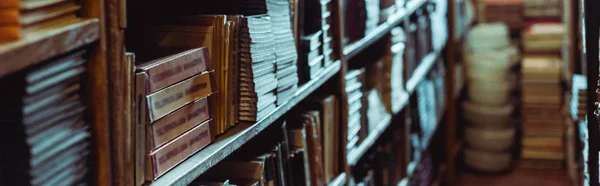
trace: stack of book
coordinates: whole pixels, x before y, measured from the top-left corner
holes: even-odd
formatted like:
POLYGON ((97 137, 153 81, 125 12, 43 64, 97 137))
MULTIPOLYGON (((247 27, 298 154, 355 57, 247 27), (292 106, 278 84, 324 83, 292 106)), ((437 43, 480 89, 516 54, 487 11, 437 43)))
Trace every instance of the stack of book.
POLYGON ((332 23, 334 22, 333 8, 333 4, 331 0, 323 0, 319 2, 321 2, 322 17, 322 50, 324 58, 323 61, 324 67, 328 67, 330 65, 335 61, 336 57, 334 51, 335 44, 333 40, 334 34, 333 27, 332 23))
MULTIPOLYGON (((218 135, 223 133, 236 124, 238 117, 239 86, 241 62, 248 59, 241 59, 241 51, 254 52, 254 49, 250 50, 248 45, 243 46, 238 36, 244 35, 241 32, 241 16, 211 15, 190 15, 188 16, 164 16, 156 19, 145 29, 144 36, 144 41, 145 53, 142 55, 148 58, 156 58, 183 51, 187 49, 205 47, 208 49, 210 58, 213 66, 217 92, 212 95, 212 101, 216 104, 211 104, 211 109, 214 113, 215 132, 214 135, 218 135)), ((269 43, 268 48, 273 47, 269 43)))
POLYGON ((303 37, 301 42, 303 50, 301 64, 298 65, 302 68, 303 79, 306 81, 316 78, 319 73, 323 70, 323 63, 324 57, 323 53, 322 40, 323 30, 319 30, 314 33, 303 37))
POLYGON ((563 145, 564 129, 564 118, 561 110, 562 92, 560 81, 560 58, 557 56, 525 56, 522 66, 522 75, 523 79, 522 90, 522 120, 523 124, 522 155, 522 159, 519 166, 523 168, 546 169, 558 169, 562 168, 564 157, 563 145))
POLYGON ((526 53, 545 53, 560 54, 559 52, 561 51, 566 30, 561 23, 534 23, 527 28, 522 34, 523 38, 523 48, 526 53))
POLYGON ((77 13, 81 7, 77 4, 75 0, 55 1, 46 1, 42 2, 23 0, 3 0, 0 4, 0 41, 13 41, 18 39, 23 35, 40 30, 40 29, 50 27, 58 27, 73 23, 79 20, 77 13))
MULTIPOLYGON (((269 15, 243 16, 240 32, 240 61, 239 98, 239 120, 253 122, 258 121, 265 117, 275 109, 277 97, 275 92, 278 88, 278 83, 275 69, 276 57, 276 53, 273 43, 275 42, 270 20, 269 15)), ((282 89, 292 87, 294 83, 286 79, 286 84, 281 85, 282 89)), ((293 82, 294 76, 291 76, 293 82)))
POLYGON ((55 58, 26 70, 7 76, 0 80, 0 86, 10 88, 1 93, 3 106, 0 110, 1 123, 4 128, 0 132, 0 142, 6 150, 0 159, 0 167, 3 171, 0 182, 4 185, 72 185, 86 183, 84 179, 92 168, 88 166, 91 158, 87 157, 92 152, 90 138, 90 126, 85 120, 84 112, 87 106, 82 103, 82 80, 81 75, 86 71, 85 64, 87 62, 86 51, 80 51, 55 58))
POLYGON ((296 63, 298 58, 295 42, 291 26, 290 5, 288 0, 267 0, 267 7, 270 18, 271 26, 275 40, 276 69, 277 85, 277 105, 280 105, 290 100, 296 92, 298 87, 297 85, 299 80, 297 72, 297 67, 296 63))
POLYGON ((562 5, 563 1, 559 0, 523 0, 524 8, 524 17, 529 19, 534 18, 549 18, 560 19, 562 14, 562 5))
POLYGON ((366 136, 366 127, 364 127, 366 116, 364 111, 367 106, 363 100, 363 91, 364 78, 365 68, 359 69, 349 70, 345 77, 346 84, 345 91, 346 91, 348 100, 344 100, 348 103, 348 134, 347 138, 348 142, 346 146, 348 154, 350 153, 359 145, 361 140, 366 136))
POLYGON ((367 35, 375 29, 376 29, 380 22, 380 0, 364 0, 365 2, 366 15, 365 26, 365 35, 367 35))
POLYGON ((136 115, 136 138, 135 143, 136 179, 137 185, 141 185, 146 181, 153 181, 187 158, 200 150, 211 142, 215 133, 213 127, 209 96, 216 91, 215 80, 207 48, 196 48, 147 62, 136 67, 135 83, 136 115))
MULTIPOLYGON (((522 28, 524 23, 523 20, 523 0, 485 0, 480 2, 482 7, 480 10, 480 21, 490 23, 499 22, 503 22, 508 26, 511 31, 520 31, 522 28)), ((524 10, 527 11, 527 9, 524 10)))

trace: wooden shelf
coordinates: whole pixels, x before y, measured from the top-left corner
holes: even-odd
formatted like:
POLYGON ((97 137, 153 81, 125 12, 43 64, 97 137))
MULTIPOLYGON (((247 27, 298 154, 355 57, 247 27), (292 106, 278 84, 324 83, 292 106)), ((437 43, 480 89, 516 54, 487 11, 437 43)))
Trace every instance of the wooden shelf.
POLYGON ((328 182, 327 186, 344 186, 346 182, 347 177, 345 172, 343 172, 339 175, 329 183, 328 182))
POLYGON ((71 51, 94 42, 98 40, 100 32, 100 25, 98 19, 86 19, 63 26, 55 26, 51 28, 43 29, 30 33, 24 35, 24 37, 17 41, 0 44, 0 76, 1 77, 5 76, 54 57, 71 51))
MULTIPOLYGON (((408 104, 408 100, 410 96, 414 93, 418 84, 425 79, 427 75, 431 70, 435 63, 441 52, 435 51, 425 57, 415 71, 415 72, 409 80, 407 84, 407 92, 400 100, 401 110, 408 104)), ((374 130, 369 132, 368 136, 363 140, 357 148, 352 151, 348 153, 347 160, 349 166, 354 166, 364 154, 375 142, 379 137, 387 128, 390 125, 392 116, 388 115, 383 118, 378 126, 374 130)), ((443 111, 438 118, 438 124, 439 124, 443 115, 443 111)), ((437 128, 433 131, 437 130, 437 128)))
POLYGON ((361 39, 350 44, 345 46, 344 47, 343 53, 347 61, 362 51, 370 46, 389 32, 393 28, 401 22, 407 16, 411 15, 419 8, 427 2, 427 0, 414 0, 408 2, 405 8, 398 10, 398 12, 390 17, 387 21, 380 25, 378 27, 361 39))
POLYGON ((342 62, 338 60, 333 64, 325 69, 322 73, 299 88, 294 97, 289 101, 278 107, 264 119, 255 123, 241 123, 237 125, 223 135, 217 138, 215 142, 190 157, 158 179, 154 181, 151 185, 161 186, 172 185, 179 185, 183 186, 190 183, 199 176, 228 156, 262 131, 267 127, 280 118, 305 98, 324 84, 328 80, 340 71, 342 62))

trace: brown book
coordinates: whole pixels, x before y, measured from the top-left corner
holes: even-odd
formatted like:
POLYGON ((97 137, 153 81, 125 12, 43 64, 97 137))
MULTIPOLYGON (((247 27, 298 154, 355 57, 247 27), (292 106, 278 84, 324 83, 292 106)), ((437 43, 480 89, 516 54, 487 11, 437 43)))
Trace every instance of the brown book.
POLYGON ((82 7, 74 2, 76 1, 66 1, 51 6, 30 10, 26 10, 21 12, 20 21, 19 21, 22 26, 32 25, 59 17, 69 14, 74 14, 82 7))
POLYGON ((198 48, 187 50, 183 52, 168 56, 148 62, 136 67, 136 71, 146 73, 148 77, 146 85, 147 87, 147 94, 150 94, 202 72, 211 70, 210 59, 208 56, 208 49, 203 47, 204 48, 198 48))
POLYGON ((325 182, 327 183, 334 179, 338 174, 338 170, 339 144, 338 146, 339 130, 340 128, 338 123, 337 106, 337 99, 335 95, 331 95, 324 98, 314 98, 318 100, 317 101, 314 108, 319 110, 321 113, 320 121, 322 121, 321 132, 322 140, 321 144, 323 148, 323 159, 324 163, 323 166, 325 175, 324 176, 325 182))
POLYGON ((168 142, 199 124, 209 119, 211 115, 209 108, 209 97, 205 97, 187 105, 148 125, 148 146, 150 150, 153 150, 160 147, 168 142))
POLYGON ((209 127, 212 120, 208 120, 199 125, 180 136, 156 150, 151 152, 148 157, 147 168, 150 172, 150 174, 146 174, 146 180, 151 181, 156 179, 180 163, 212 142, 213 139, 209 127))
POLYGON ((150 122, 153 122, 159 119, 181 107, 200 98, 206 97, 215 91, 214 88, 214 76, 212 71, 194 76, 157 92, 146 96, 147 100, 148 116, 150 122))
POLYGON ((324 176, 322 147, 321 144, 320 120, 318 111, 310 111, 303 115, 304 121, 306 124, 306 133, 308 148, 309 162, 311 166, 310 173, 311 181, 312 185, 325 185, 324 176))
POLYGON ((289 144, 291 149, 290 154, 290 163, 293 171, 292 174, 294 180, 297 184, 294 185, 311 185, 311 166, 309 162, 309 159, 307 147, 306 129, 304 124, 302 124, 301 128, 299 128, 288 130, 289 144))

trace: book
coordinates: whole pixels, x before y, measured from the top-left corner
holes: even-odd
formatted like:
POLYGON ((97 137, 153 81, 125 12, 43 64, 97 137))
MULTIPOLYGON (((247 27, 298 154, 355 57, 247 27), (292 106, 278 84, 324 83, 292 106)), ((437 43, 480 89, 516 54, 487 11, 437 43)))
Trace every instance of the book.
POLYGON ((203 98, 195 101, 187 105, 148 125, 148 135, 149 149, 153 150, 168 142, 199 124, 200 124, 207 120, 211 117, 209 105, 209 100, 210 96, 203 98))
POLYGON ((324 97, 320 98, 316 98, 311 104, 313 104, 312 108, 317 109, 320 113, 320 121, 322 121, 320 137, 322 135, 323 158, 324 164, 323 163, 324 173, 324 181, 327 183, 333 180, 339 173, 339 159, 338 161, 339 153, 339 144, 338 139, 340 135, 339 132, 339 127, 337 111, 337 99, 335 95, 331 95, 324 97))
POLYGON ((149 121, 153 122, 159 119, 181 107, 200 98, 206 97, 217 90, 213 89, 214 82, 213 72, 208 72, 190 77, 189 79, 185 80, 154 93, 146 96, 147 100, 148 114, 149 121))
POLYGON ((146 168, 149 174, 146 174, 146 181, 153 181, 180 163, 212 142, 213 136, 210 132, 210 124, 213 120, 207 120, 168 143, 161 147, 151 152, 148 156, 148 160, 146 168))
POLYGON ((147 87, 147 94, 150 94, 197 74, 211 70, 210 60, 208 56, 208 50, 205 48, 195 48, 179 53, 147 62, 136 67, 136 71, 144 73, 148 76, 146 85, 147 87))
POLYGON ((85 120, 86 105, 81 100, 81 75, 85 70, 87 56, 85 50, 78 50, 50 59, 32 67, 0 79, 0 85, 4 87, 12 87, 12 91, 2 93, 4 107, 0 108, 0 116, 5 119, 0 122, 7 127, 0 132, 1 145, 11 149, 11 153, 5 153, 0 161, 1 167, 5 168, 10 167, 11 171, 3 172, 2 184, 13 185, 27 185, 58 184, 69 185, 81 182, 88 169, 87 161, 90 150, 90 127, 85 120))

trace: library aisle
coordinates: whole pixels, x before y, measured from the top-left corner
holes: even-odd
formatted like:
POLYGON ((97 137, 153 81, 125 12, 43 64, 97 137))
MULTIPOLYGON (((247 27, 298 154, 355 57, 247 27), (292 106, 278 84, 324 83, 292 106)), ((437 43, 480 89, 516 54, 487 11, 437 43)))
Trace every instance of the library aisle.
POLYGON ((0 158, 0 186, 312 186, 446 186, 495 185, 599 186, 600 117, 600 44, 600 0, 203 0, 0 0, 0 158))

